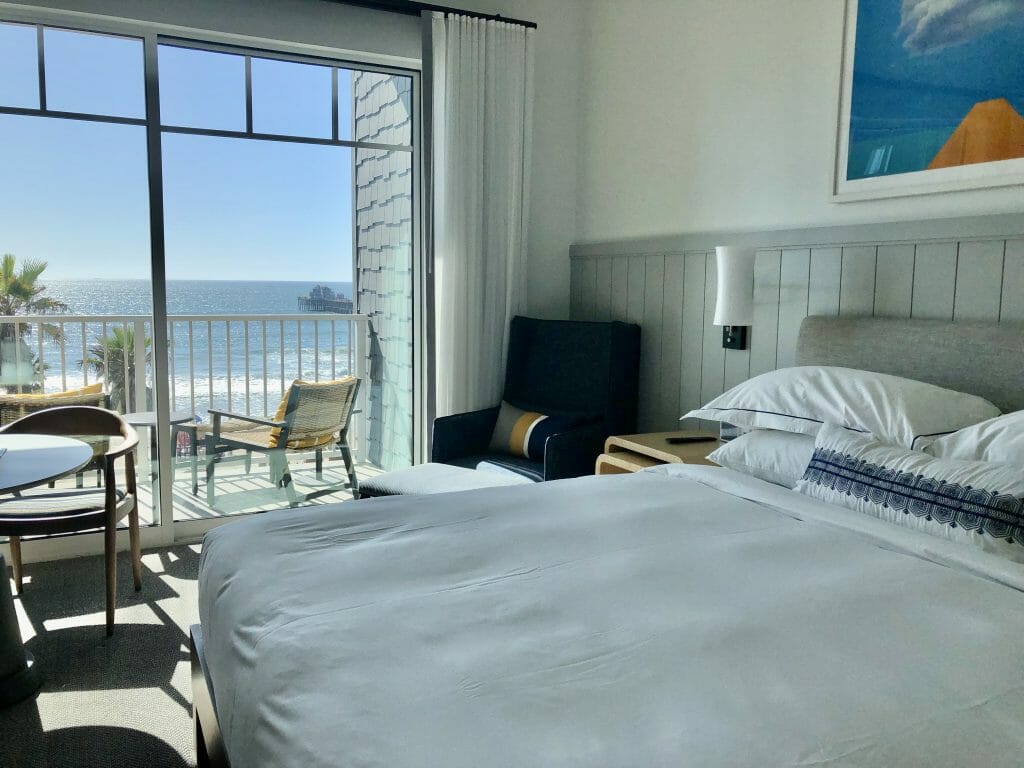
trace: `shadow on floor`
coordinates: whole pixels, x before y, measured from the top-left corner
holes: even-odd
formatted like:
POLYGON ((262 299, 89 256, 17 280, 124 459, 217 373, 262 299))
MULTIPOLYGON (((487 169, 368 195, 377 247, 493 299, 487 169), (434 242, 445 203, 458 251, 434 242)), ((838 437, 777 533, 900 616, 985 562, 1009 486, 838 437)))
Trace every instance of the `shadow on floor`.
POLYGON ((0 710, 3 727, 0 737, 0 765, 4 768, 126 768, 191 768, 192 764, 181 757, 177 750, 152 734, 133 729, 107 726, 83 726, 58 729, 44 732, 35 701, 28 701, 4 711, 0 710))

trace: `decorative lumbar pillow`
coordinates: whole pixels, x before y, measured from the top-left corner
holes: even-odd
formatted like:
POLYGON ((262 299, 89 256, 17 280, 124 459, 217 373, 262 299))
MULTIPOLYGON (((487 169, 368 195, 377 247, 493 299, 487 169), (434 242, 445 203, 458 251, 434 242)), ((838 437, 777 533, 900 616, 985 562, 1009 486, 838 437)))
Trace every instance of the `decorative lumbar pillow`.
POLYGON ((924 449, 929 453, 940 458, 1010 463, 1024 468, 1024 411, 1015 411, 963 429, 935 440, 924 449))
POLYGON ((1007 464, 934 458, 926 453, 887 445, 834 425, 824 425, 817 436, 814 453, 803 477, 795 487, 799 492, 898 524, 949 539, 968 543, 1024 563, 1024 469, 1007 464))
POLYGON ((719 465, 788 488, 793 488, 804 474, 815 448, 815 439, 809 435, 773 430, 752 430, 724 444, 709 455, 708 459, 719 465))
POLYGON ((769 429, 815 435, 824 422, 837 424, 862 433, 870 433, 879 440, 908 447, 925 438, 946 434, 999 415, 999 408, 982 398, 891 375, 839 367, 803 366, 772 371, 743 382, 699 409, 689 412, 683 417, 725 422, 743 427, 769 429))
POLYGON ((550 436, 564 431, 580 424, 582 420, 579 416, 551 415, 523 410, 503 400, 489 446, 490 451, 528 458, 534 461, 543 461, 545 444, 550 436))

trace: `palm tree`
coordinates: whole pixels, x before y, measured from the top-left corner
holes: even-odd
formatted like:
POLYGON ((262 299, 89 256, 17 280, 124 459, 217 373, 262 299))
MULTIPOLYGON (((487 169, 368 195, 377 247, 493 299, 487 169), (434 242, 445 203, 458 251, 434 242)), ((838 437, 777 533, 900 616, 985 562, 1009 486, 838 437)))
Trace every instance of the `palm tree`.
MULTIPOLYGON (((12 316, 20 314, 49 314, 67 311, 68 307, 66 303, 45 295, 46 287, 38 282, 47 265, 46 261, 25 259, 18 270, 15 256, 6 253, 0 260, 0 316, 12 316)), ((12 369, 17 368, 18 351, 11 348, 18 343, 22 346, 21 359, 32 367, 28 375, 20 371, 15 371, 12 379, 9 375, 3 377, 8 390, 21 390, 26 385, 33 389, 41 382, 43 365, 23 340, 33 332, 33 325, 17 323, 0 323, 0 367, 6 365, 12 369)), ((40 331, 45 339, 61 342, 64 338, 59 326, 48 323, 39 323, 40 331)))
MULTIPOLYGON (((79 364, 89 368, 97 378, 102 378, 106 381, 110 397, 111 407, 126 413, 131 403, 136 403, 135 390, 135 343, 134 330, 131 326, 119 327, 114 326, 109 334, 97 340, 95 344, 89 347, 87 359, 79 364), (126 396, 126 374, 127 376, 127 399, 126 396)), ((151 358, 151 338, 145 337, 143 341, 145 348, 145 359, 148 363, 151 358)))

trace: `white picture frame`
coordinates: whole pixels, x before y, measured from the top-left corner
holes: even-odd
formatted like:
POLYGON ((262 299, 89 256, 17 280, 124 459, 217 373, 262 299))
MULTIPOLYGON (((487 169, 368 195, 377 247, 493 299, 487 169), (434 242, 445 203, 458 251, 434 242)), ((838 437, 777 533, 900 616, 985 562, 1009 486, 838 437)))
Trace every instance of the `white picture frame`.
POLYGON ((851 106, 859 0, 846 0, 840 91, 838 103, 835 154, 831 192, 831 200, 837 203, 988 188, 1024 185, 1024 158, 966 165, 850 180, 848 176, 851 106))

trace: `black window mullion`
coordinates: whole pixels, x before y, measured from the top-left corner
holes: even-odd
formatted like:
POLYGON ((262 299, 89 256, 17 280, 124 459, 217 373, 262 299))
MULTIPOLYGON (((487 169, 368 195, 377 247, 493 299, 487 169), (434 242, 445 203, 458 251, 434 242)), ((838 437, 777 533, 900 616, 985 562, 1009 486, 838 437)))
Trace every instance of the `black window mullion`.
POLYGON ((245 55, 245 87, 246 91, 245 95, 246 113, 246 133, 253 134, 253 113, 252 90, 252 65, 251 56, 245 55))
POLYGON ((40 110, 45 111, 47 108, 46 99, 45 76, 44 45, 44 29, 42 25, 36 25, 37 35, 38 76, 39 98, 40 110))
POLYGON ((339 117, 339 71, 337 67, 331 67, 332 77, 332 139, 336 141, 339 139, 339 127, 338 123, 339 117))

